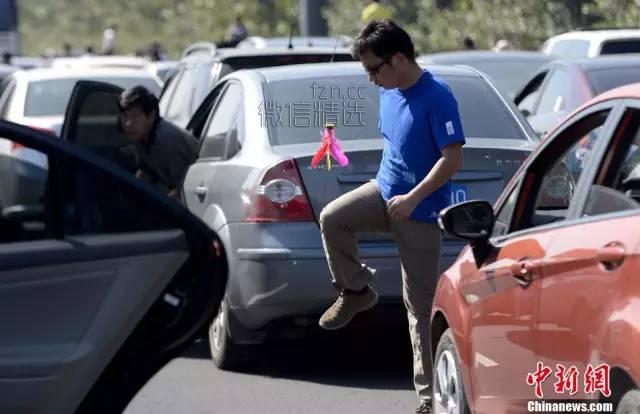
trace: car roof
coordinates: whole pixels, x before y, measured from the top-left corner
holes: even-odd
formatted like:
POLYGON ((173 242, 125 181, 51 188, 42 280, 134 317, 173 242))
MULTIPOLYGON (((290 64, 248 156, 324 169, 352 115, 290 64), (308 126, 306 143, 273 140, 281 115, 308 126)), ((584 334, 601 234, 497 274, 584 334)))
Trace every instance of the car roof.
MULTIPOLYGON (((244 76, 243 73, 252 72, 261 76, 268 82, 274 82, 286 80, 306 79, 320 77, 336 77, 348 75, 366 75, 362 66, 359 62, 334 62, 330 63, 314 63, 295 65, 291 65, 244 70, 240 70, 233 73, 237 76, 244 76)), ((441 65, 428 65, 429 71, 437 76, 463 76, 482 77, 476 70, 470 68, 441 65)))
POLYGON ((218 48, 213 51, 210 49, 195 51, 182 57, 181 61, 205 60, 222 61, 239 57, 253 57, 283 55, 301 55, 305 54, 318 55, 330 55, 334 53, 343 55, 351 53, 349 49, 342 47, 335 48, 323 47, 295 47, 290 49, 286 47, 271 47, 267 48, 218 48))
MULTIPOLYGON (((286 47, 273 47, 271 48, 264 48, 258 49, 242 48, 238 49, 234 48, 224 48, 218 49, 218 56, 222 59, 233 57, 256 56, 263 56, 287 54, 332 54, 334 52, 334 48, 322 47, 295 47, 290 49, 286 47)), ((350 51, 346 48, 336 48, 335 53, 344 54, 350 54, 350 51)))
POLYGON ((64 79, 69 78, 101 76, 106 77, 154 78, 147 70, 116 68, 76 68, 72 69, 68 68, 38 68, 36 69, 15 71, 12 75, 18 79, 22 79, 30 81, 35 81, 53 79, 64 79))
POLYGON ((601 69, 627 67, 638 67, 640 71, 640 54, 617 54, 613 55, 607 55, 590 58, 564 59, 556 59, 550 64, 557 66, 578 66, 586 71, 601 69))
POLYGON ((78 56, 76 57, 61 57, 53 59, 50 64, 51 67, 64 67, 82 65, 86 65, 92 67, 98 67, 102 66, 109 67, 116 67, 145 68, 150 63, 147 59, 131 56, 78 56))
POLYGON ((546 61, 550 61, 554 59, 548 55, 540 52, 532 51, 502 51, 498 52, 489 50, 475 50, 473 51, 456 51, 428 54, 419 56, 417 60, 439 63, 448 63, 482 61, 504 61, 523 60, 546 61))
POLYGON ((612 39, 616 39, 634 37, 640 37, 640 30, 630 29, 608 29, 606 30, 595 30, 575 31, 563 33, 552 37, 548 40, 558 41, 556 40, 582 39, 592 41, 600 41, 612 39))
MULTIPOLYGON (((295 45, 303 44, 309 47, 313 47, 315 43, 320 43, 324 45, 333 45, 337 40, 338 45, 343 45, 352 39, 342 35, 337 37, 321 36, 293 36, 290 41, 295 45)), ((270 37, 252 36, 245 39, 240 43, 243 45, 254 44, 256 48, 267 48, 283 45, 286 47, 291 39, 287 36, 277 37, 270 37)))

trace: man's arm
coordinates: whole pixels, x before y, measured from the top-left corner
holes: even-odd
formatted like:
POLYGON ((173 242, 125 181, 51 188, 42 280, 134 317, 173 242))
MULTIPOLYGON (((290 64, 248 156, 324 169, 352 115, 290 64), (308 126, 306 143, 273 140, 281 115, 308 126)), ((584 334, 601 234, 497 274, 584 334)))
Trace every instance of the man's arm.
POLYGON ((429 173, 409 194, 410 197, 414 197, 420 202, 446 183, 462 166, 463 160, 462 143, 454 143, 445 147, 441 150, 442 156, 436 163, 429 173))
POLYGON ((416 187, 407 194, 394 197, 388 202, 388 206, 389 214, 392 219, 404 218, 408 218, 419 203, 439 188, 443 186, 462 166, 463 161, 462 146, 461 142, 455 142, 441 149, 441 157, 428 174, 416 187))

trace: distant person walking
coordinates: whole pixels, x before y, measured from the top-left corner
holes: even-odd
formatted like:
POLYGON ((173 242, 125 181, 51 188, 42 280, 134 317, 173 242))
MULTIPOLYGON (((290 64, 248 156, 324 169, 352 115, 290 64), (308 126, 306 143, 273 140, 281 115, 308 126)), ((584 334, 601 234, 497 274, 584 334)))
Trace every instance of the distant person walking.
POLYGON ((513 50, 513 46, 512 45, 508 40, 504 39, 499 39, 496 43, 493 50, 498 52, 500 51, 513 50))
POLYGON ((104 55, 113 55, 115 52, 116 43, 117 27, 116 25, 111 25, 104 30, 102 40, 102 46, 101 53, 104 55))
POLYGON ((361 15, 362 23, 367 24, 373 20, 378 20, 391 19, 393 14, 391 9, 385 5, 381 4, 379 0, 372 0, 363 10, 361 15))
POLYGON ((248 37, 248 32, 242 21, 241 17, 237 16, 234 23, 229 27, 228 32, 227 39, 230 47, 234 47, 243 40, 248 37))
POLYGON ((475 50, 476 48, 475 41, 474 43, 473 39, 467 36, 463 40, 463 45, 464 49, 469 50, 475 50))

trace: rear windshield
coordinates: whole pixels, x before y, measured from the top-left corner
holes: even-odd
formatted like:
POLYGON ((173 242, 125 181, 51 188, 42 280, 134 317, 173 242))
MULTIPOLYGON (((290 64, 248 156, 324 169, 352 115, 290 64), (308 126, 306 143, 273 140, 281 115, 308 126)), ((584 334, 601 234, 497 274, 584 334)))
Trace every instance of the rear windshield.
POLYGON ((548 61, 542 59, 538 61, 531 59, 532 60, 494 61, 472 61, 464 64, 473 67, 489 76, 496 87, 504 93, 508 95, 509 98, 513 99, 518 91, 525 85, 527 81, 542 65, 548 61))
POLYGON ((612 40, 604 42, 602 45, 600 55, 616 54, 639 53, 640 51, 640 39, 622 39, 618 40, 612 40))
MULTIPOLYGON (((242 69, 250 69, 264 67, 270 67, 294 64, 331 62, 331 55, 326 53, 320 54, 309 53, 311 54, 291 54, 275 55, 245 56, 231 57, 224 59, 225 67, 225 74, 242 69)), ((336 53, 333 59, 334 62, 345 61, 353 61, 353 57, 347 53, 336 53)))
MULTIPOLYGON (((55 116, 64 115, 71 94, 75 84, 80 79, 53 79, 51 80, 46 80, 30 82, 27 91, 24 112, 24 116, 55 116)), ((137 77, 133 78, 121 77, 94 77, 82 79, 102 82, 116 85, 122 88, 127 89, 137 85, 142 85, 158 96, 160 92, 160 87, 153 79, 137 77)))
POLYGON ((587 74, 590 80, 596 95, 617 87, 632 83, 640 82, 640 60, 638 66, 634 67, 616 68, 611 68, 592 70, 588 71, 587 74))
POLYGON ((587 57, 589 49, 590 44, 588 40, 574 39, 569 40, 560 40, 555 42, 550 51, 551 54, 561 57, 570 58, 574 58, 587 57))
MULTIPOLYGON (((327 121, 336 124, 336 132, 341 140, 372 139, 382 139, 378 129, 379 105, 379 89, 363 75, 328 78, 285 80, 265 84, 265 101, 259 109, 260 120, 269 130, 271 145, 285 145, 317 142, 320 138, 320 130, 327 121)), ((460 110, 465 136, 472 138, 497 138, 528 139, 519 128, 516 118, 483 79, 479 77, 456 76, 441 78, 448 83, 457 99, 460 110)))

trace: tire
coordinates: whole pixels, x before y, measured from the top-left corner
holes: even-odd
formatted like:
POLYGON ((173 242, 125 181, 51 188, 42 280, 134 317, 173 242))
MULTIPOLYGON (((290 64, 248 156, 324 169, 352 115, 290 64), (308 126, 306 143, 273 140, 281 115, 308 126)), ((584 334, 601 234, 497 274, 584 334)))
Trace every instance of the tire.
POLYGON ((616 410, 616 414, 640 414, 640 390, 634 389, 625 393, 623 397, 620 401, 616 410))
POLYGON ((231 371, 246 371, 254 367, 255 358, 257 345, 240 345, 233 342, 228 333, 228 314, 229 310, 226 301, 223 299, 216 317, 211 324, 209 331, 209 343, 212 360, 219 369, 231 371))
POLYGON ((446 413, 469 414, 469 410, 468 403, 464 387, 462 373, 457 350, 453 338, 451 329, 447 329, 440 338, 435 355, 432 375, 433 393, 433 413, 446 413))

